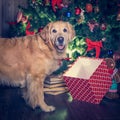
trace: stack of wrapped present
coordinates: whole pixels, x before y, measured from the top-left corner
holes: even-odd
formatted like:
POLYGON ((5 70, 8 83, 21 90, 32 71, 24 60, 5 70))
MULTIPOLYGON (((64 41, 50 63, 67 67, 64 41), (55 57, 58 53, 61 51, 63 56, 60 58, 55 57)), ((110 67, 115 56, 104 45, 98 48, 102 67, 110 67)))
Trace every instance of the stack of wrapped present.
POLYGON ((47 94, 56 95, 67 92, 67 88, 62 76, 60 74, 59 76, 57 75, 58 76, 52 75, 47 78, 46 79, 44 83, 44 92, 47 94))

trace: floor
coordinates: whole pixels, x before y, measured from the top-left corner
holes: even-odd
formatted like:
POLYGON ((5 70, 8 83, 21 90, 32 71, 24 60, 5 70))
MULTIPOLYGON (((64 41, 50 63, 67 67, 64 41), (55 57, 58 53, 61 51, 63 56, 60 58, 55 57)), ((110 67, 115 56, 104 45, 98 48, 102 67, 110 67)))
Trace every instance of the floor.
POLYGON ((21 94, 21 89, 17 88, 6 87, 0 86, 0 120, 120 120, 120 99, 112 100, 110 100, 106 98, 103 99, 99 105, 97 105, 80 101, 72 100, 72 99, 69 93, 66 93, 58 95, 45 95, 45 101, 49 104, 53 105, 56 107, 56 111, 49 113, 42 112, 40 109, 33 110, 28 106, 26 104, 24 100, 22 99, 21 94))

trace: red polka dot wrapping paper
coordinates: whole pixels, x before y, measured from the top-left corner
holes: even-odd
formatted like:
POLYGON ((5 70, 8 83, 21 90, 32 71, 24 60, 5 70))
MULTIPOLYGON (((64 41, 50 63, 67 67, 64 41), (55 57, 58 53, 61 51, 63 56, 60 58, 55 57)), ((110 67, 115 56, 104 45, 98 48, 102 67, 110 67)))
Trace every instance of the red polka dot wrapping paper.
POLYGON ((67 71, 63 74, 63 78, 66 84, 71 95, 72 95, 73 99, 87 102, 95 104, 99 104, 105 95, 106 93, 109 89, 112 83, 111 77, 108 71, 107 64, 106 66, 106 61, 103 59, 97 58, 79 57, 67 71))

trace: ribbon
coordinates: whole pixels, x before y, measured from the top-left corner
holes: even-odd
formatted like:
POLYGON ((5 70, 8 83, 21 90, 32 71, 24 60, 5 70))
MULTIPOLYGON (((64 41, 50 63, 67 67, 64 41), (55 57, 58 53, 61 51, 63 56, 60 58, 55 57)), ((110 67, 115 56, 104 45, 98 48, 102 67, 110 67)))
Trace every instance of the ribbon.
POLYGON ((36 33, 33 31, 29 31, 29 29, 31 26, 29 21, 26 27, 26 32, 25 30, 27 36, 28 35, 34 35, 36 33))
POLYGON ((62 1, 63 0, 52 0, 52 7, 54 12, 56 12, 56 5, 60 10, 62 6, 61 7, 62 1))
POLYGON ((58 65, 61 66, 63 61, 63 60, 68 61, 72 60, 70 59, 72 58, 66 57, 68 58, 58 59, 58 65))
POLYGON ((88 38, 86 38, 87 48, 86 52, 87 50, 87 52, 92 50, 93 49, 97 50, 96 51, 96 58, 98 58, 100 54, 101 47, 104 47, 102 45, 102 41, 93 41, 95 42, 92 41, 88 38))
POLYGON ((18 23, 16 22, 6 22, 10 25, 16 25, 18 23))

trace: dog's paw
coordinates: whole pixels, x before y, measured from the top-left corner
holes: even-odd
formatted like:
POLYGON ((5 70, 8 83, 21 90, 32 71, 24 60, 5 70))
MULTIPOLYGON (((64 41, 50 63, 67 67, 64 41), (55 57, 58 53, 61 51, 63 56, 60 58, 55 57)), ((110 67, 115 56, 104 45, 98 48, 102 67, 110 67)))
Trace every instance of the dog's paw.
POLYGON ((55 111, 55 107, 53 106, 48 106, 42 111, 49 112, 55 111))

